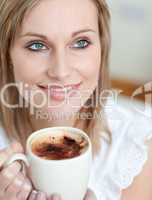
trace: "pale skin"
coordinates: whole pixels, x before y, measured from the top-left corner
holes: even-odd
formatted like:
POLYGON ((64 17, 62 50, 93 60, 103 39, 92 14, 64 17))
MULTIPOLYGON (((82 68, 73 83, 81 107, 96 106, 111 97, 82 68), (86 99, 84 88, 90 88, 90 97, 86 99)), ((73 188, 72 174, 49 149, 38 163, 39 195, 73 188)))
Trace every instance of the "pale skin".
POLYGON ((37 200, 41 200, 46 198, 46 196, 44 193, 40 192, 34 191, 32 187, 31 181, 27 178, 25 173, 21 171, 21 165, 17 162, 15 162, 7 167, 3 168, 3 166, 5 162, 9 157, 15 153, 23 153, 23 151, 22 146, 18 143, 12 143, 10 147, 0 151, 0 170, 1 168, 0 174, 0 178, 1 182, 0 187, 0 199, 3 200, 25 200, 29 197, 30 200, 35 199, 36 195, 37 197, 37 200))
MULTIPOLYGON (((36 88, 38 84, 51 83, 66 85, 81 82, 80 93, 84 90, 90 88, 90 94, 83 96, 82 94, 82 103, 84 103, 97 85, 101 58, 100 57, 101 46, 99 41, 100 39, 98 27, 97 10, 91 0, 47 0, 45 1, 41 1, 31 12, 27 14, 23 22, 21 31, 16 38, 14 45, 10 53, 14 69, 14 73, 16 81, 20 81, 29 85, 29 89, 31 92, 36 88), (26 34, 30 32, 37 34, 43 34, 46 38, 38 36, 26 34), (83 46, 87 44, 87 46, 83 50, 79 43, 79 39, 83 40, 83 46), (88 29, 92 31, 87 31, 76 34, 78 31, 88 29), (88 41, 92 41, 89 46, 88 41), (30 41, 31 46, 27 45, 30 41), (35 52, 28 49, 36 50, 35 52), (32 41, 40 41, 38 42, 31 42, 32 41)), ((34 191, 30 180, 26 176, 26 174, 20 171, 20 163, 15 163, 1 170, 0 175, 0 199, 5 200, 25 200, 29 198, 29 200, 46 200, 47 198, 43 192, 34 191)), ((152 167, 152 146, 149 142, 150 151, 149 152, 149 159, 143 171, 135 180, 132 186, 122 192, 122 200, 152 200, 152 194, 151 190, 152 186, 152 175, 151 171, 152 167)), ((37 129, 49 126, 73 125, 73 117, 66 120, 56 120, 49 122, 46 120, 36 120, 32 119, 33 125, 37 129)), ((10 148, 0 151, 0 157, 1 158, 0 169, 11 154, 18 152, 23 152, 22 147, 18 144, 13 144, 10 148)), ((72 104, 75 103, 71 98, 69 105, 65 104, 59 108, 48 110, 46 104, 42 109, 42 111, 54 112, 66 112, 66 110, 70 110, 75 113, 77 111, 82 107, 72 108, 72 104)), ((88 190, 84 199, 87 200, 97 200, 94 192, 89 189, 88 190)), ((60 199, 58 196, 50 198, 54 200, 60 199)), ((54 106, 58 103, 55 100, 51 102, 54 106)), ((39 97, 37 97, 35 101, 39 102, 39 97)))

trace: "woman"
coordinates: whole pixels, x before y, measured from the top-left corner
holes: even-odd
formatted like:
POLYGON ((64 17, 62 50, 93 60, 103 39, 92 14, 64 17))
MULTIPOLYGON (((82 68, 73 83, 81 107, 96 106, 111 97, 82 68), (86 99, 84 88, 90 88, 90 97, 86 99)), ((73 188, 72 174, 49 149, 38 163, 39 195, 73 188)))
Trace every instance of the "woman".
MULTIPOLYGON (((148 147, 152 148, 150 139, 152 135, 150 123, 145 119, 132 112, 126 111, 116 106, 112 106, 109 113, 104 107, 107 105, 106 99, 109 87, 108 68, 108 62, 110 41, 109 30, 109 13, 105 0, 29 0, 1 0, 0 5, 0 40, 1 100, 1 118, 3 130, 3 135, 7 135, 10 144, 13 139, 19 141, 22 145, 14 143, 7 148, 1 150, 0 155, 0 195, 2 200, 26 199, 39 200, 47 198, 43 191, 36 191, 31 184, 30 179, 26 176, 26 172, 20 172, 21 167, 19 163, 14 163, 6 168, 4 168, 5 161, 14 153, 24 151, 26 139, 32 132, 41 128, 53 126, 74 126, 82 129, 87 132, 92 142, 94 156, 88 191, 85 196, 85 200, 109 200, 121 199, 126 200, 135 199, 150 200, 152 197, 151 186, 152 188, 152 173, 151 169, 152 165, 152 156, 150 151, 146 148, 145 143, 148 139, 148 147), (148 175, 150 179, 144 179, 148 175), (133 122, 136 117, 136 123, 133 122), (82 114, 86 114, 84 118, 82 114)), ((54 195, 51 199, 63 199, 58 195, 54 195)))

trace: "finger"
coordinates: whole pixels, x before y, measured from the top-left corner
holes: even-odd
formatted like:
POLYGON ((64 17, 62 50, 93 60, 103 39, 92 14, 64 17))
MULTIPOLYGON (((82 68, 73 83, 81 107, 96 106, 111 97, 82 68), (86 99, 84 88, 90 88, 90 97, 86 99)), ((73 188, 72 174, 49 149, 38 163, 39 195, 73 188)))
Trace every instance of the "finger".
POLYGON ((54 194, 51 196, 51 200, 62 200, 60 195, 58 194, 54 194))
POLYGON ((47 200, 47 198, 46 194, 42 192, 38 192, 36 198, 36 200, 47 200))
POLYGON ((37 193, 39 193, 35 190, 33 190, 30 195, 28 199, 29 200, 36 200, 37 193))
POLYGON ((24 184, 23 184, 21 189, 19 193, 18 193, 16 197, 17 197, 18 200, 26 200, 28 197, 28 195, 29 197, 32 190, 32 185, 28 178, 25 178, 25 180, 24 184))
POLYGON ((15 178, 20 171, 21 169, 21 165, 17 162, 15 162, 13 163, 7 167, 3 169, 0 173, 0 190, 1 192, 5 192, 5 191, 7 188, 15 178))
POLYGON ((23 151, 23 149, 20 143, 16 142, 12 143, 9 147, 2 150, 0 150, 0 168, 2 168, 5 162, 15 153, 22 153, 23 151))
POLYGON ((94 193, 91 189, 88 189, 86 194, 84 198, 84 200, 97 200, 97 199, 94 193))
POLYGON ((22 173, 19 173, 7 188, 5 191, 6 193, 15 194, 16 197, 17 195, 20 191, 22 187, 23 183, 24 185, 25 179, 25 178, 22 173))

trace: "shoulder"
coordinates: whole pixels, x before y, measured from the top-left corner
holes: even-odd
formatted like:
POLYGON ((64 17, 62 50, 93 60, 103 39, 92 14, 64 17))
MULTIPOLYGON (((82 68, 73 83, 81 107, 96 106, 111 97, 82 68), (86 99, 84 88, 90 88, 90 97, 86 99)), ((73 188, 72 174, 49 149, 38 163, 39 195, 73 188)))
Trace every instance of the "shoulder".
POLYGON ((120 138, 124 138, 129 137, 133 140, 135 139, 137 141, 141 142, 146 139, 151 138, 152 132, 152 107, 149 105, 145 105, 142 103, 138 101, 131 101, 130 99, 120 98, 122 99, 118 102, 111 101, 111 102, 108 101, 106 105, 105 110, 107 120, 109 128, 111 132, 113 141, 120 140, 120 138))
POLYGON ((148 151, 147 155, 147 159, 144 165, 143 166, 141 171, 138 176, 136 176, 134 180, 130 186, 124 190, 123 189, 122 196, 122 200, 129 200, 133 199, 134 200, 151 200, 152 198, 152 189, 151 191, 152 185, 152 140, 149 140, 147 143, 148 151))
MULTIPOLYGON (((120 105, 117 104, 110 107, 112 108, 107 112, 108 122, 109 123, 112 136, 112 152, 111 150, 113 165, 110 169, 110 175, 114 183, 121 191, 132 186, 136 181, 136 185, 142 184, 146 183, 145 177, 152 177, 152 170, 151 172, 152 166, 152 118, 151 114, 152 112, 152 108, 147 105, 143 105, 137 102, 130 102, 126 102, 120 105)), ((150 185, 152 189, 152 180, 150 185)), ((131 199, 137 199, 135 198, 128 198, 131 199)), ((142 190, 142 188, 139 189, 142 190)))
MULTIPOLYGON (((108 124, 108 126, 112 136, 112 144, 108 143, 106 136, 102 142, 102 147, 99 155, 94 163, 93 169, 92 182, 90 180, 90 185, 96 193, 99 199, 120 199, 121 194, 125 191, 125 196, 123 200, 136 200, 135 196, 128 198, 126 196, 127 192, 129 195, 130 193, 127 188, 131 188, 135 181, 136 181, 136 191, 137 191, 137 185, 139 185, 139 181, 135 180, 140 179, 141 181, 139 190, 142 191, 142 185, 146 186, 146 182, 145 177, 152 177, 152 140, 152 118, 149 114, 152 110, 151 106, 146 106, 146 111, 144 105, 139 102, 131 102, 124 100, 123 102, 119 103, 112 101, 108 101, 105 108, 105 113, 108 124)), ((137 194, 139 193, 134 190, 133 194, 137 194)), ((152 186, 149 182, 149 184, 152 189, 152 186)), ((149 200, 149 199, 142 198, 142 199, 149 200)))

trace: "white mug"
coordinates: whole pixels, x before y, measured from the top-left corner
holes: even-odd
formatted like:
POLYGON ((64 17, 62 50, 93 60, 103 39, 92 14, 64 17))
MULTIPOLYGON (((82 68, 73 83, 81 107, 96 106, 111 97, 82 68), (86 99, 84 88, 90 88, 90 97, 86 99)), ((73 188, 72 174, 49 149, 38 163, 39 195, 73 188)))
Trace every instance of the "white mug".
POLYGON ((8 160, 7 165, 13 163, 11 162, 22 160, 29 168, 29 170, 32 181, 36 189, 41 191, 46 192, 49 197, 54 193, 60 194, 63 200, 83 200, 84 197, 87 190, 92 160, 92 147, 91 142, 89 138, 86 133, 79 129, 71 127, 53 127, 49 128, 41 129, 31 134, 27 140, 26 147, 26 156, 23 154, 15 154, 8 160), (75 135, 76 137, 83 136, 88 142, 88 146, 86 150, 82 153, 74 158, 58 160, 47 160, 39 157, 34 154, 31 149, 31 145, 32 141, 38 138, 50 135, 63 135, 64 132, 75 135))

